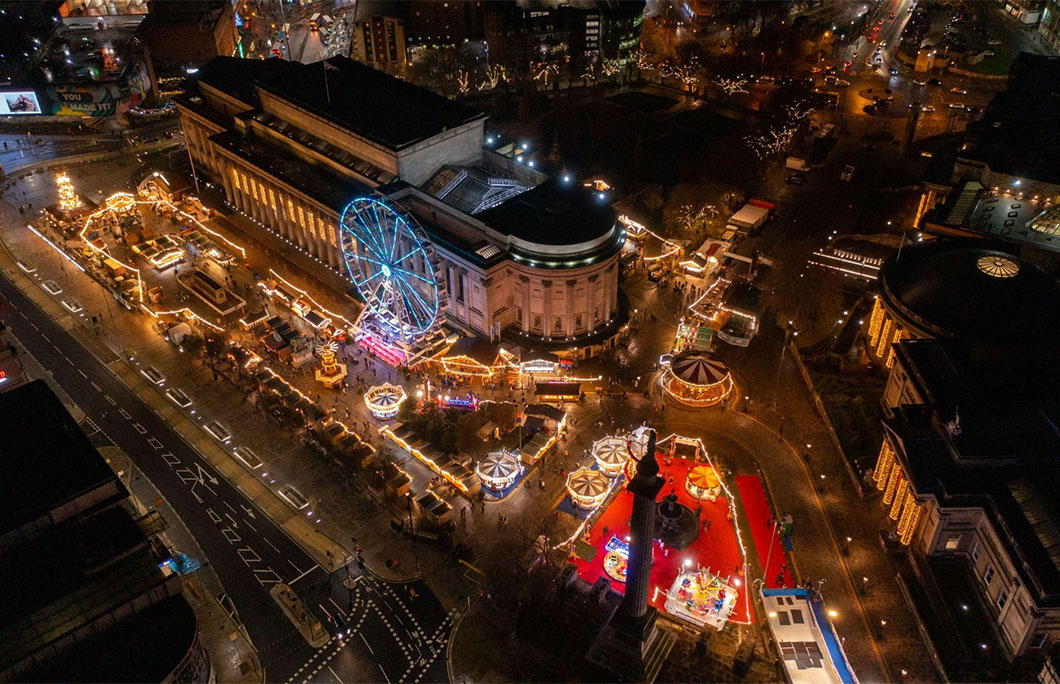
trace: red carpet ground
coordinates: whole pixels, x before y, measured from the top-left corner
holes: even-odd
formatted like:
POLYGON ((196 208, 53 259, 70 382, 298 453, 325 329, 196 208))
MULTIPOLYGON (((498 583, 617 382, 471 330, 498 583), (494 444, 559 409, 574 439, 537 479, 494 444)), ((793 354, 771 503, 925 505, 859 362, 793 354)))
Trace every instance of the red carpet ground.
MULTIPOLYGON (((689 559, 693 568, 698 565, 733 583, 739 595, 729 619, 736 622, 746 623, 754 621, 743 575, 744 559, 733 522, 728 519, 729 501, 724 494, 715 501, 699 501, 686 492, 684 485, 688 470, 697 464, 676 457, 668 467, 660 454, 660 474, 667 482, 659 496, 660 500, 674 490, 680 503, 694 511, 702 504, 701 520, 709 523, 705 529, 701 526, 698 538, 685 550, 660 549, 658 543, 654 547, 654 559, 651 575, 652 594, 650 598, 653 606, 665 612, 666 592, 670 589, 684 561, 689 559)), ((590 529, 588 543, 598 551, 593 560, 572 559, 577 566, 580 577, 594 583, 599 576, 607 576, 604 570, 605 546, 614 534, 622 540, 628 535, 633 497, 624 488, 590 529)), ((611 579, 612 586, 618 593, 624 593, 625 583, 611 579)))
POLYGON ((754 543, 767 588, 777 588, 791 586, 793 582, 779 535, 774 535, 772 516, 760 478, 756 475, 740 475, 735 477, 737 487, 739 491, 754 543), (772 553, 769 549, 772 542, 772 553), (765 567, 768 559, 769 567, 765 567))

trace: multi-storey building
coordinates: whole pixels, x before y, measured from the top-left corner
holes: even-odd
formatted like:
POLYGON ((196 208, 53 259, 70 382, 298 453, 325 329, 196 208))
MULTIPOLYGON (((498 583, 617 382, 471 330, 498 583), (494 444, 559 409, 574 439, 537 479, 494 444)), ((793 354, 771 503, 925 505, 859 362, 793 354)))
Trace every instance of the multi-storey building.
POLYGON ((404 23, 399 19, 378 15, 357 22, 353 31, 353 50, 352 57, 374 68, 396 76, 404 76, 407 64, 407 56, 404 23))
POLYGON ((277 60, 253 61, 219 58, 206 65, 177 101, 191 158, 197 171, 223 185, 228 201, 336 270, 345 273, 339 222, 346 205, 357 197, 375 195, 396 203, 415 218, 435 245, 450 325, 483 336, 580 355, 610 341, 621 319, 618 291, 618 256, 626 236, 611 207, 612 196, 578 184, 550 179, 528 167, 484 148, 484 114, 345 58, 307 65, 277 60))
POLYGON ((929 559, 963 558, 962 571, 970 573, 1010 658, 1060 638, 1060 513, 1053 494, 1060 481, 1060 432, 1060 284, 1041 269, 1014 256, 961 243, 936 241, 906 247, 881 268, 879 305, 871 320, 870 345, 892 366, 883 397, 885 436, 872 478, 899 541, 929 559))

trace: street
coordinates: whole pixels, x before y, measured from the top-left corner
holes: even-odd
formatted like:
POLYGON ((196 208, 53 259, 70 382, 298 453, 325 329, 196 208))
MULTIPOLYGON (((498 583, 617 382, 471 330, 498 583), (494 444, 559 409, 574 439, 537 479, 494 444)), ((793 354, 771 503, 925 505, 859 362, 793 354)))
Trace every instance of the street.
POLYGON ((396 591, 387 583, 366 574, 350 593, 341 585, 346 572, 340 568, 331 577, 265 515, 205 462, 200 455, 92 354, 13 285, 6 274, 0 280, 0 295, 4 296, 5 320, 15 334, 95 423, 108 440, 126 452, 169 502, 195 537, 223 585, 258 652, 268 679, 292 681, 319 662, 323 651, 337 682, 374 680, 377 667, 388 677, 444 681, 444 661, 436 660, 448 638, 448 617, 423 582, 403 585, 396 591), (324 650, 314 652, 267 592, 276 583, 290 584, 331 633, 353 629, 352 639, 333 637, 324 650), (418 596, 408 607, 399 594, 411 586, 418 596))

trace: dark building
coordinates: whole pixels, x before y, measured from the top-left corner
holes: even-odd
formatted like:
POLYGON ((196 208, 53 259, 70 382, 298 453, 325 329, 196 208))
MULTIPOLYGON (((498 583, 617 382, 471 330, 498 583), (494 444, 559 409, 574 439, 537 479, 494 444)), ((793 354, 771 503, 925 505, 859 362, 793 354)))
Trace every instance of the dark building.
POLYGON ((492 4, 478 0, 454 0, 447 2, 436 0, 411 0, 404 4, 406 15, 405 31, 408 42, 413 45, 424 45, 461 44, 468 40, 481 40, 485 34, 485 5, 492 4))
POLYGON ((124 503, 129 494, 53 392, 39 380, 0 394, 0 426, 5 436, 0 455, 5 474, 0 490, 0 586, 5 588, 0 607, 0 679, 10 681, 207 682, 213 675, 208 658, 199 641, 194 612, 182 595, 180 576, 162 569, 169 555, 145 535, 148 521, 134 519, 124 503))
POLYGON ((239 38, 235 21, 233 3, 228 0, 153 0, 149 5, 149 12, 140 25, 137 35, 150 50, 154 59, 159 65, 200 66, 214 57, 233 55, 239 38))

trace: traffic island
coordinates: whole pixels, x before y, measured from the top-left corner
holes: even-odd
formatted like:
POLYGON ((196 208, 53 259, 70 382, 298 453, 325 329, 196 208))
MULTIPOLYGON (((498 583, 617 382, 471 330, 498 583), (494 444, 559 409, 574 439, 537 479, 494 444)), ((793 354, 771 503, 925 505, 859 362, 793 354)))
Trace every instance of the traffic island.
POLYGON ((298 630, 306 641, 314 648, 321 648, 330 640, 330 636, 316 617, 306 609, 300 597, 287 584, 275 584, 269 592, 272 597, 281 608, 286 616, 298 630))

